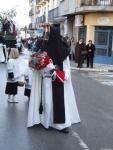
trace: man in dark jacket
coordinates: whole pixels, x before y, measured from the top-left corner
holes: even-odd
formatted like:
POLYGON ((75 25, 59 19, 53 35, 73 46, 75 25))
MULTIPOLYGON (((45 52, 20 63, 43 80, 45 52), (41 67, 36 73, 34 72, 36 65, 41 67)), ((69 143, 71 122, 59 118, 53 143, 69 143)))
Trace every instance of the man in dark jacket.
POLYGON ((93 64, 95 51, 96 49, 95 50, 95 45, 93 44, 91 40, 89 40, 87 46, 86 44, 87 56, 87 68, 89 68, 89 64, 91 68, 93 68, 93 64))

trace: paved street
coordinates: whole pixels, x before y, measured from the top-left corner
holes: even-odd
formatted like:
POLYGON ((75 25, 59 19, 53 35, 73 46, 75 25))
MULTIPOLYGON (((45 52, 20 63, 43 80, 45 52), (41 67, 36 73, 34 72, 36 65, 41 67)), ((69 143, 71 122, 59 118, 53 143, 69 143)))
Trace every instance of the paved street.
POLYGON ((0 110, 0 121, 1 119, 0 128, 0 150, 54 150, 52 149, 57 150, 75 150, 75 147, 77 150, 81 150, 83 149, 81 145, 80 147, 78 140, 79 140, 79 136, 77 140, 74 134, 73 136, 73 132, 68 135, 63 134, 58 132, 58 131, 50 129, 51 130, 45 130, 43 127, 39 126, 34 127, 29 129, 26 128, 27 118, 28 105, 28 101, 26 97, 23 96, 23 90, 25 89, 21 88, 19 89, 19 93, 17 97, 17 99, 19 102, 19 104, 11 104, 7 103, 7 97, 4 93, 6 81, 6 77, 5 70, 6 72, 6 67, 4 64, 0 64, 0 78, 1 76, 0 85, 0 103, 1 101, 0 110))
MULTIPOLYGON (((105 73, 101 72, 94 72, 96 73, 92 72, 90 72, 86 74, 89 75, 88 76, 94 80, 95 80, 100 83, 104 85, 113 86, 113 72, 103 72, 105 73)), ((85 74, 81 74, 84 75, 85 75, 85 74)))
MULTIPOLYGON (((19 88, 19 93, 16 99, 20 102, 17 104, 11 104, 7 103, 7 97, 4 93, 6 81, 6 67, 4 64, 0 64, 0 78, 1 76, 0 85, 0 103, 1 101, 0 110, 0 150, 113 150, 113 87, 101 83, 94 80, 96 75, 99 77, 98 73, 89 73, 91 74, 72 70, 72 77, 74 89, 76 94, 78 107, 80 115, 82 122, 73 126, 69 135, 62 134, 57 131, 52 129, 46 130, 41 126, 36 126, 32 128, 28 129, 26 128, 27 116, 28 106, 28 102, 27 98, 23 96, 24 88, 19 88)), ((100 78, 103 78, 102 72, 100 78)), ((23 56, 25 60, 27 58, 23 56)))
POLYGON ((75 73, 75 76, 73 76, 73 80, 76 80, 75 85, 76 83, 75 87, 77 88, 77 98, 79 110, 82 121, 81 125, 80 125, 76 131, 84 140, 88 145, 91 150, 97 150, 104 149, 106 150, 113 149, 113 104, 113 87, 106 85, 101 84, 101 82, 98 82, 93 79, 95 78, 89 77, 87 73, 80 73, 82 74, 75 73))

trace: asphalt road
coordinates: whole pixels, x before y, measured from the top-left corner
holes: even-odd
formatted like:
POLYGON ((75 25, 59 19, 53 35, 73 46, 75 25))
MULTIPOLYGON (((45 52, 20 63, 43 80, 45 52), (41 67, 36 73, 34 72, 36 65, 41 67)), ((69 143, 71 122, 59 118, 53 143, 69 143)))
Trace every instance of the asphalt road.
POLYGON ((102 84, 94 79, 92 75, 92 77, 89 77, 87 73, 74 72, 73 75, 73 81, 75 81, 74 85, 74 89, 76 89, 77 100, 78 104, 79 111, 81 118, 82 121, 80 125, 77 129, 75 125, 74 127, 74 131, 75 129, 76 131, 84 141, 88 145, 89 149, 94 150, 112 150, 113 148, 113 87, 111 87, 107 85, 102 84))
POLYGON ((103 85, 89 77, 87 74, 82 74, 78 72, 72 72, 72 79, 77 101, 79 111, 81 119, 81 123, 72 126, 71 132, 67 135, 59 132, 53 129, 46 130, 41 126, 36 126, 27 130, 26 126, 27 120, 28 102, 27 98, 23 96, 24 89, 22 88, 19 89, 19 93, 16 99, 20 102, 17 104, 7 104, 7 97, 4 93, 6 81, 5 66, 6 65, 0 64, 0 121, 0 150, 112 150, 113 148, 113 87, 108 87, 110 86, 103 85))

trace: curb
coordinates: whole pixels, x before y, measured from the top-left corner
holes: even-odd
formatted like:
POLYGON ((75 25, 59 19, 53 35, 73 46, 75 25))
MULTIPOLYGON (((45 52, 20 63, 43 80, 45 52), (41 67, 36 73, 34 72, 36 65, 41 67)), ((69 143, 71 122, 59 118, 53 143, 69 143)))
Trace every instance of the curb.
POLYGON ((108 69, 108 72, 113 72, 113 70, 112 69, 108 69))
POLYGON ((87 72, 113 72, 113 70, 103 69, 91 69, 81 68, 71 67, 71 70, 74 70, 84 72, 82 71, 87 72))

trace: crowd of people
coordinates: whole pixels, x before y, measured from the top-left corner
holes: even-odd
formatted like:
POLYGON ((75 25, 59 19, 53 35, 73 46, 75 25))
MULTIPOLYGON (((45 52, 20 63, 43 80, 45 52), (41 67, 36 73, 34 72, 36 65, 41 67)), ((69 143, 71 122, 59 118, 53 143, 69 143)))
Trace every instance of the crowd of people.
POLYGON ((76 100, 71 80, 70 60, 73 60, 78 63, 77 67, 82 68, 85 58, 87 62, 87 66, 93 68, 93 58, 94 60, 95 46, 90 39, 86 46, 82 37, 76 44, 74 37, 70 39, 68 36, 62 37, 55 28, 50 26, 43 37, 30 38, 22 40, 20 37, 17 37, 15 44, 12 48, 8 48, 8 52, 7 52, 4 39, 0 36, 0 62, 7 62, 7 80, 5 92, 8 96, 8 103, 19 103, 16 99, 16 95, 18 94, 18 86, 24 87, 24 95, 28 97, 29 101, 28 118, 27 127, 31 127, 37 124, 42 124, 46 128, 52 127, 62 132, 67 133, 69 132, 69 128, 72 124, 80 122, 80 119, 77 107, 76 100), (20 55, 25 47, 27 48, 31 55, 29 61, 30 62, 35 63, 36 60, 40 62, 40 66, 38 69, 30 67, 34 65, 34 64, 28 66, 24 73, 21 68, 20 61, 20 55), (49 58, 49 61, 45 60, 46 56, 47 53, 47 58, 49 58), (32 62, 33 56, 37 57, 32 62), (43 65, 45 68, 39 68, 43 65), (44 64, 45 62, 49 64, 44 64), (39 60, 40 55, 41 57, 39 60))
POLYGON ((96 49, 94 43, 93 45, 92 40, 89 40, 87 45, 86 43, 85 45, 84 39, 82 38, 79 39, 78 42, 75 42, 75 41, 74 37, 70 38, 68 36, 64 37, 66 38, 68 45, 70 49, 70 60, 73 60, 79 65, 76 67, 81 68, 82 68, 84 63, 86 63, 88 69, 89 67, 93 68, 93 64, 94 60, 95 52, 96 49))
MULTIPOLYGON (((42 53, 41 60, 45 59, 45 55, 46 53, 49 59, 49 63, 45 67, 38 70, 34 69, 29 66, 24 73, 21 69, 20 61, 19 59, 20 55, 20 51, 17 47, 11 48, 9 54, 7 64, 7 79, 5 92, 8 96, 8 103, 19 103, 16 99, 16 95, 18 94, 18 87, 20 86, 24 87, 24 96, 28 96, 29 102, 28 116, 27 127, 31 127, 38 124, 42 124, 46 128, 52 127, 53 128, 64 133, 69 133, 69 129, 72 124, 79 123, 80 119, 78 111, 76 102, 76 98, 74 92, 71 79, 71 71, 69 58, 70 52, 69 45, 67 42, 66 38, 61 37, 55 28, 50 27, 48 31, 48 36, 42 37, 44 38, 29 39, 22 41, 24 46, 31 50, 33 54, 30 57, 29 61, 31 61, 32 56, 35 53, 42 53), (35 49, 33 45, 35 43, 36 47, 35 49)), ((40 61, 40 65, 41 65, 46 62, 40 61)))
MULTIPOLYGON (((59 34, 55 28, 49 27, 44 37, 29 38, 23 40, 18 37, 15 45, 13 48, 9 48, 8 55, 6 55, 6 49, 4 41, 2 37, 0 37, 0 58, 3 62, 7 62, 7 80, 5 92, 8 96, 8 103, 19 103, 16 99, 16 95, 18 94, 18 86, 24 87, 24 95, 28 97, 29 103, 28 116, 27 127, 31 127, 37 124, 42 124, 46 128, 52 127, 64 133, 69 133, 69 128, 72 124, 81 122, 78 111, 76 102, 76 98, 74 92, 71 79, 71 75, 70 60, 73 60, 78 63, 77 67, 82 68, 85 58, 87 62, 87 66, 93 68, 93 62, 95 51, 95 46, 90 39, 86 46, 82 38, 76 43, 73 36, 70 40, 68 36, 63 37, 59 34), (37 70, 38 69, 33 68, 29 65, 26 71, 22 72, 19 58, 23 48, 27 48, 30 52, 31 56, 30 55, 29 63, 32 59, 32 57, 39 55, 41 52, 40 67, 45 65, 45 67, 37 70), (47 65, 43 64, 48 60, 45 61, 46 57, 46 53, 49 59, 50 58, 47 65), (1 57, 4 56, 4 59, 1 57)), ((39 56, 33 60, 33 64, 37 59, 38 61, 39 56)))
MULTIPOLYGON (((68 49, 70 52, 69 56, 70 60, 74 61, 78 64, 77 66, 78 68, 82 68, 84 63, 86 64, 87 68, 93 68, 93 67, 95 52, 96 49, 94 43, 93 45, 92 40, 89 40, 87 45, 86 43, 85 45, 84 39, 82 38, 79 39, 78 42, 76 42, 74 37, 69 38, 68 36, 63 37, 61 36, 62 41, 67 45, 68 49)), ((19 43, 22 43, 24 44, 24 47, 26 47, 33 52, 36 52, 38 48, 39 50, 40 48, 41 42, 43 41, 43 37, 38 37, 34 38, 30 38, 23 40, 16 45, 19 45, 18 48, 21 53, 22 46, 23 45, 19 43)))
POLYGON ((51 28, 50 27, 49 33, 49 37, 46 37, 43 41, 41 38, 41 42, 40 45, 38 40, 38 42, 40 49, 47 52, 48 56, 51 58, 52 62, 45 67, 45 68, 38 71, 36 70, 33 71, 33 76, 31 94, 29 105, 28 116, 28 120, 27 127, 31 127, 36 124, 40 124, 40 123, 46 128, 52 127, 62 132, 67 133, 69 132, 69 128, 72 124, 81 122, 80 121, 80 119, 76 103, 76 101, 72 85, 71 78, 71 73, 69 59, 69 50, 68 45, 65 40, 59 35, 55 29, 51 28), (60 81, 56 80, 57 75, 57 71, 53 71, 57 69, 64 73, 65 77, 60 76, 61 80, 60 81))

